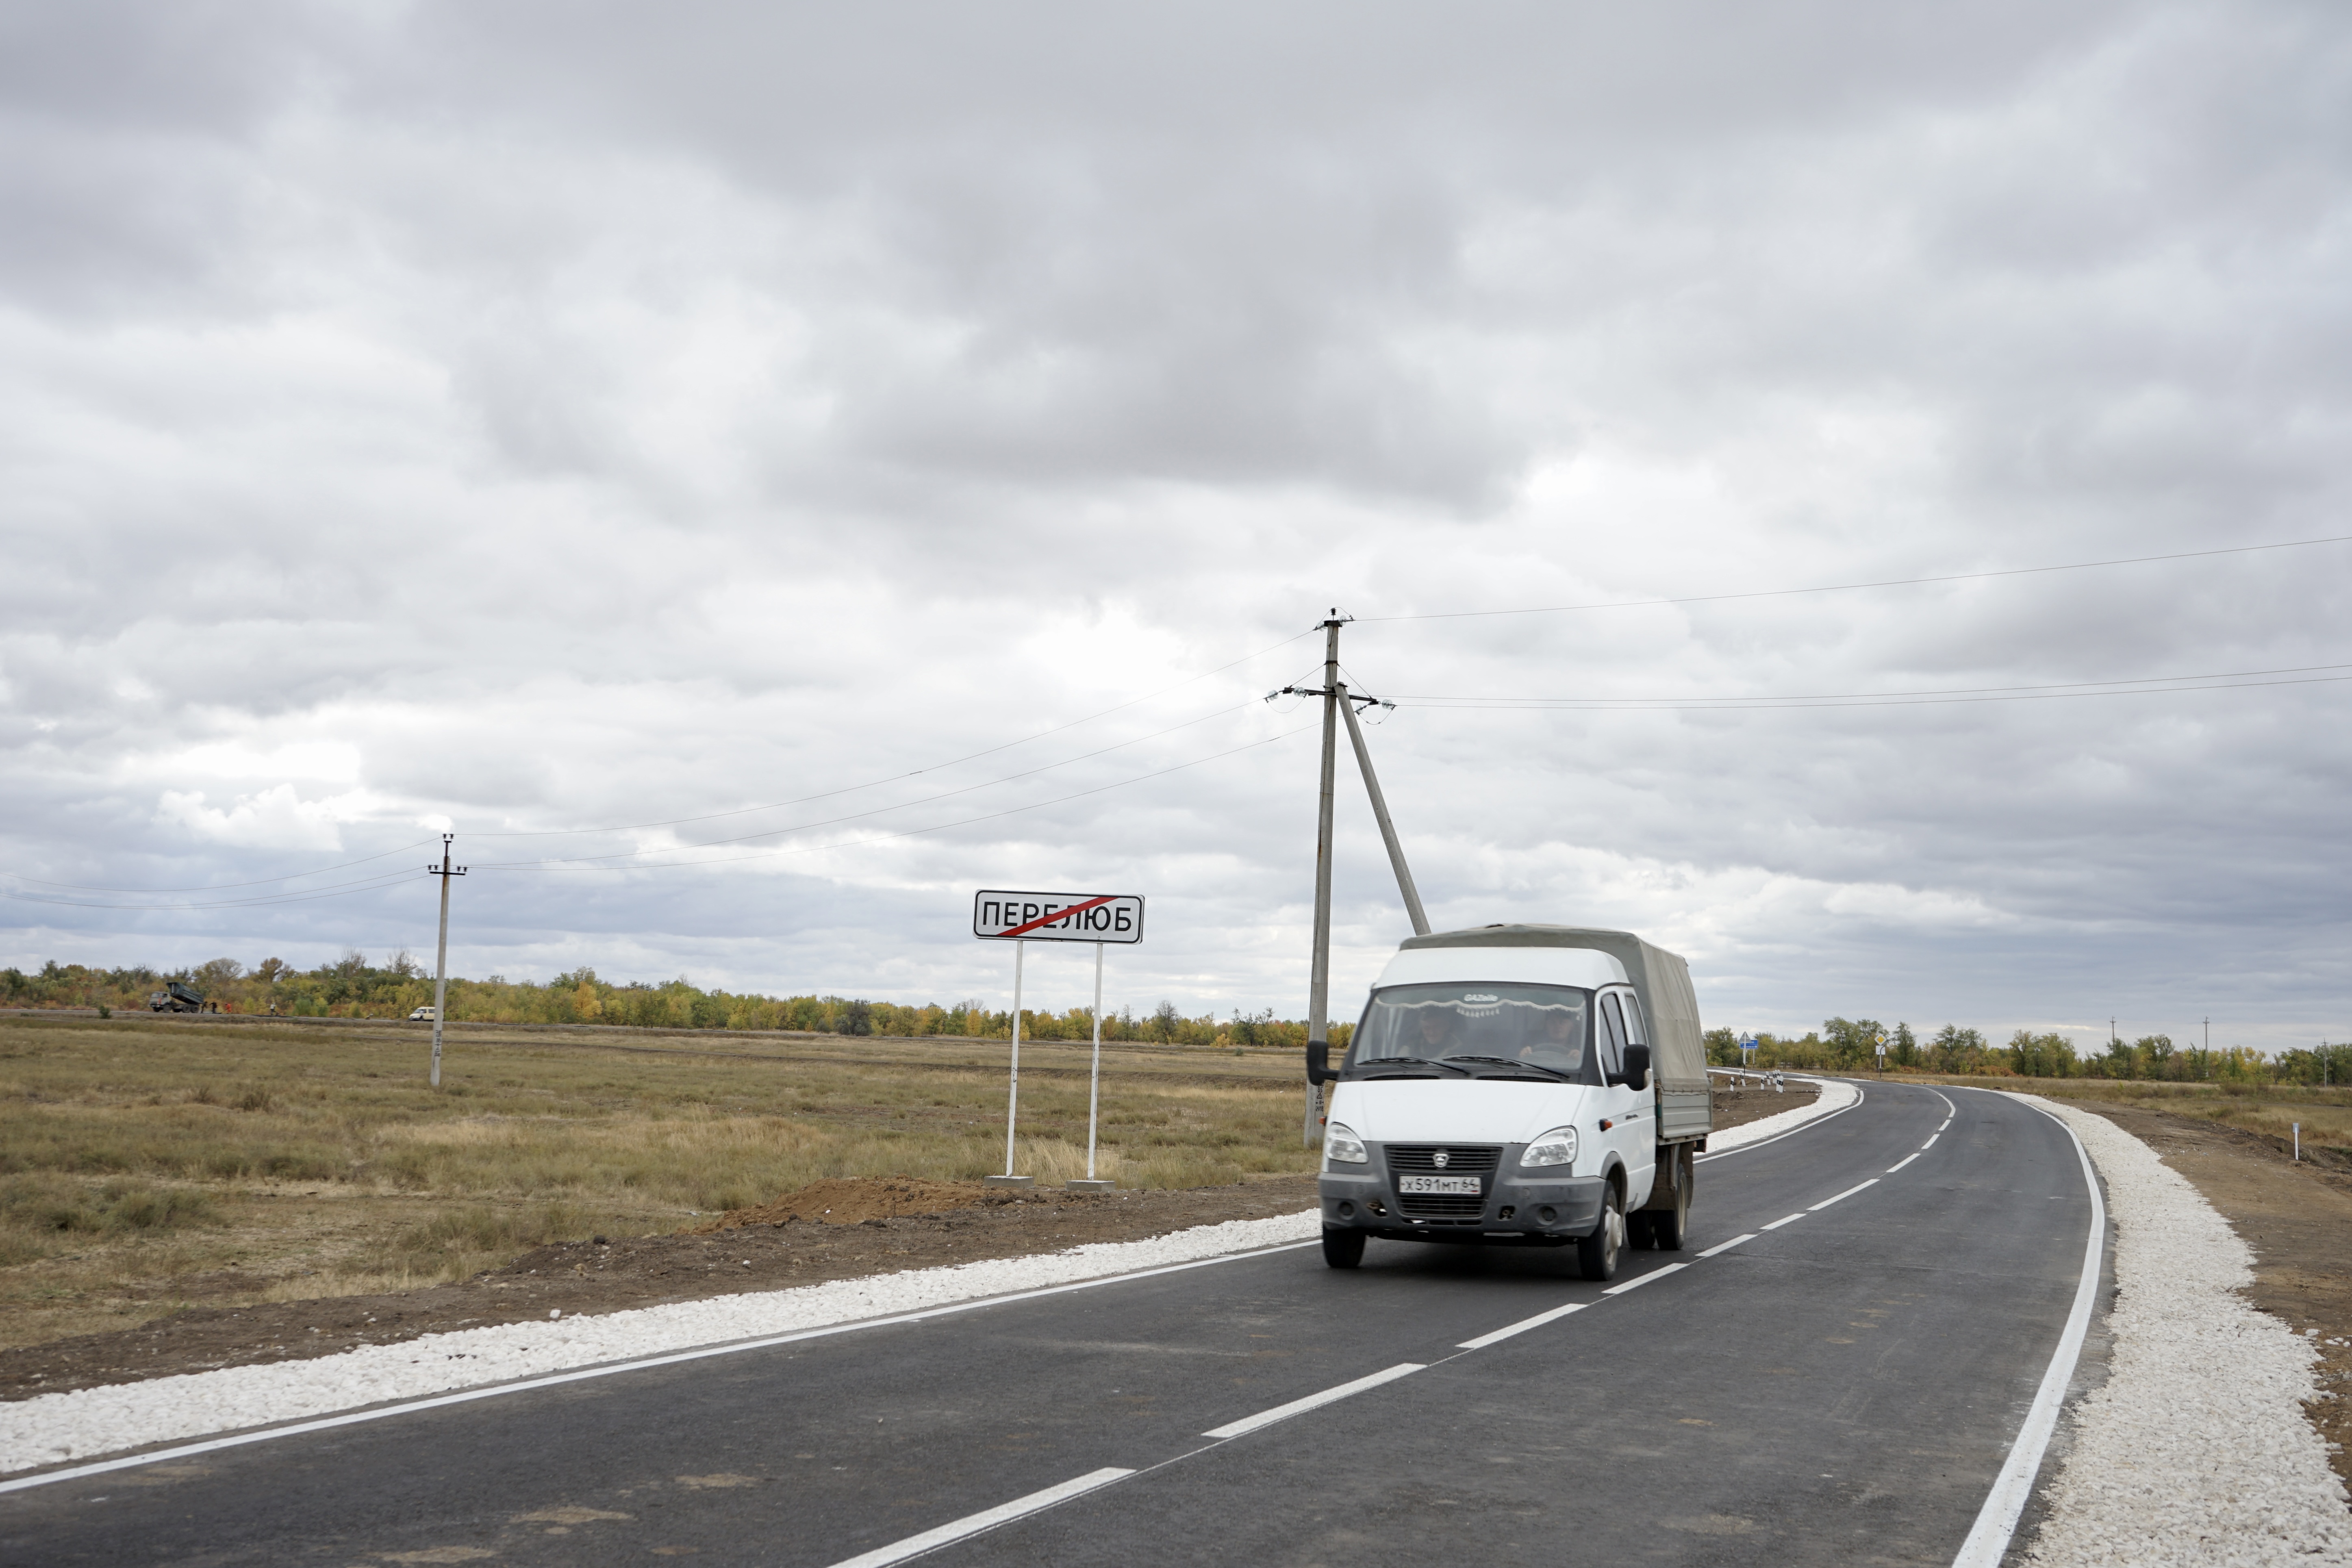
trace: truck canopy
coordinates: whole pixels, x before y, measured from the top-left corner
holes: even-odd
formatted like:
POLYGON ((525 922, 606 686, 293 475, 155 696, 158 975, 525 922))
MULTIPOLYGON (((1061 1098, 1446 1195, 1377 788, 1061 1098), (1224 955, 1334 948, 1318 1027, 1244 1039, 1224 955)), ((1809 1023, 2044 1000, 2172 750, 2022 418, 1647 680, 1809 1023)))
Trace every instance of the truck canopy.
POLYGON ((1685 960, 1625 931, 1543 924, 1500 924, 1410 937, 1400 945, 1400 952, 1441 948, 1518 948, 1539 947, 1586 949, 1608 953, 1622 965, 1641 1002, 1653 1038, 1654 1069, 1659 1088, 1668 1093, 1707 1092, 1705 1047, 1695 994, 1685 960))

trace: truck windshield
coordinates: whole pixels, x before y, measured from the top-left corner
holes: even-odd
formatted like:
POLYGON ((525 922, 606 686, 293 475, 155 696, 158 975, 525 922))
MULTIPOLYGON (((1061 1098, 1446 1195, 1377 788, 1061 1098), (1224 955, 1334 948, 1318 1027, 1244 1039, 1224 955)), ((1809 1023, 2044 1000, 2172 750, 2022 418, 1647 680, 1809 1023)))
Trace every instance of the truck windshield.
POLYGON ((1462 982, 1391 986, 1373 993, 1341 1067, 1344 1073, 1376 1076, 1386 1070, 1425 1071, 1431 1067, 1448 1067, 1477 1076, 1508 1077, 1519 1063, 1583 1080, 1588 1075, 1591 993, 1577 988, 1540 984, 1462 982))

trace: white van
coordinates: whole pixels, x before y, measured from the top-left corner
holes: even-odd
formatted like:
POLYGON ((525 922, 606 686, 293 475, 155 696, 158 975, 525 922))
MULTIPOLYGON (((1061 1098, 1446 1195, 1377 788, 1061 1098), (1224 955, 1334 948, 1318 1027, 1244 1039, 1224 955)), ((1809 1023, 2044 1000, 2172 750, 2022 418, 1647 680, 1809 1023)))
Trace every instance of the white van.
POLYGON ((408 1016, 408 1021, 436 1021, 437 1016, 436 1008, 429 1005, 417 1006, 408 1016))
POLYGON ((1328 1104, 1320 1187, 1325 1260, 1336 1268, 1356 1268, 1369 1238, 1575 1247, 1585 1279, 1609 1279, 1627 1243, 1678 1251, 1686 1227, 1696 1167, 1712 1121, 1701 1031, 1685 962, 1627 932, 1540 925, 1498 925, 1409 938, 1377 979, 1346 1055, 1336 1072, 1310 1048, 1309 1079, 1337 1083, 1328 1104))

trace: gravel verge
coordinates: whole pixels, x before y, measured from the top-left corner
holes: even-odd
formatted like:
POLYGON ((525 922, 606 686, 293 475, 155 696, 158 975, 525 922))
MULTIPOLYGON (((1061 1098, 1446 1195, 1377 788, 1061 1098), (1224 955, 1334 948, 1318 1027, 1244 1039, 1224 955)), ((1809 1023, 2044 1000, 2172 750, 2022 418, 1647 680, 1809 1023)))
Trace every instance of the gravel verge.
POLYGON ((2021 1095, 2065 1120, 2082 1140, 2104 1182, 2115 1229, 2116 1296, 2107 1321, 2113 1342, 2108 1379, 2072 1412, 2067 1456, 2042 1494, 2048 1512, 2021 1561, 2041 1564, 2222 1565, 2352 1563, 2352 1523, 2345 1491, 2303 1406, 2316 1394, 2317 1350, 2277 1319, 2254 1310, 2240 1293, 2254 1282, 2252 1252, 2194 1186, 2141 1142, 2104 1117, 2063 1104, 2021 1095))
POLYGON ((1089 1245, 1041 1256, 998 1259, 660 1306, 595 1316, 463 1330, 298 1362, 242 1366, 34 1397, 0 1406, 0 1474, 182 1439, 265 1426, 548 1373, 911 1311, 1313 1238, 1320 1233, 1318 1213, 1308 1212, 1200 1226, 1145 1240, 1089 1245))
POLYGON ((1815 1120, 1852 1106, 1861 1099, 1860 1089, 1841 1080, 1807 1079, 1804 1082, 1818 1086, 1818 1095, 1810 1102, 1710 1134, 1706 1145, 1709 1155, 1721 1153, 1781 1135, 1815 1120))

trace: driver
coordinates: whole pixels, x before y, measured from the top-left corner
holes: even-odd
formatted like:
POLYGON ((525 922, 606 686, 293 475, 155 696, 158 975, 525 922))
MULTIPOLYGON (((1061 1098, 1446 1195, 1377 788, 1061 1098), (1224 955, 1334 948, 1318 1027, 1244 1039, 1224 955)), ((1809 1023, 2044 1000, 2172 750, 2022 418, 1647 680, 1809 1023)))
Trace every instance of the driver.
POLYGON ((1543 1009, 1534 1037, 1525 1042, 1518 1052, 1519 1060, 1571 1072, 1581 1065, 1581 1012, 1554 1007, 1543 1009))
POLYGON ((1451 1007, 1430 1005, 1417 1008, 1418 1054, 1428 1059, 1436 1059, 1445 1055, 1455 1037, 1456 1015, 1451 1007))

